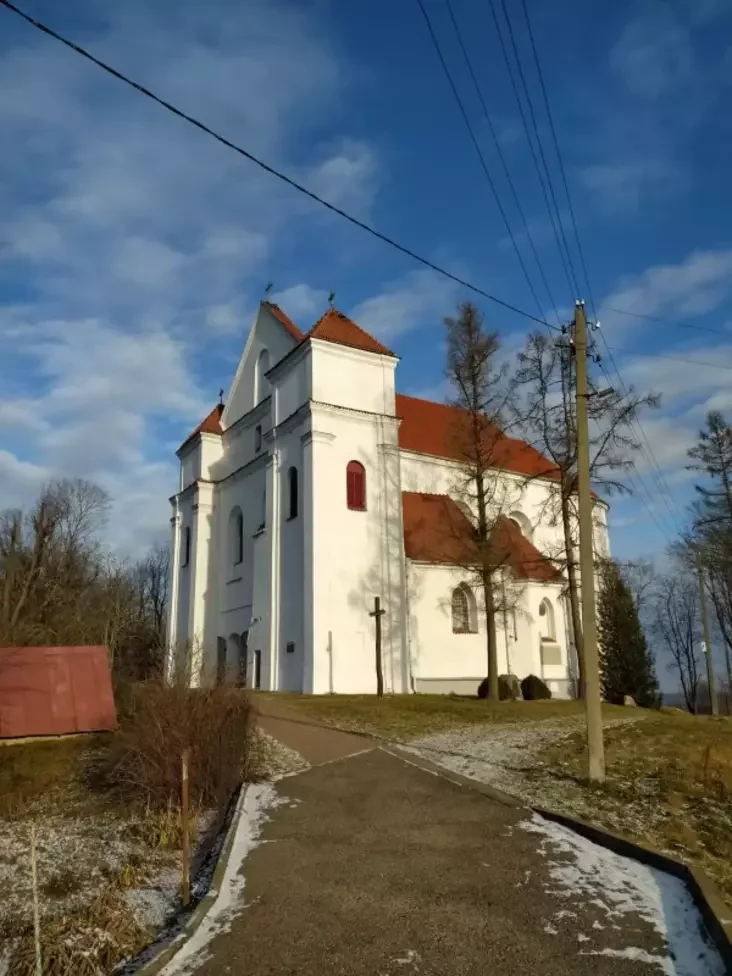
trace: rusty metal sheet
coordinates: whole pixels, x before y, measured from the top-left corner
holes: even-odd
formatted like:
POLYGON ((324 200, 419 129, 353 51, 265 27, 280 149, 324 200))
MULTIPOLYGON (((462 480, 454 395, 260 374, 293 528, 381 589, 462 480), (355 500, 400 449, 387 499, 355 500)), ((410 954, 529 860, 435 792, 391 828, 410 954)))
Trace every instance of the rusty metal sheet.
POLYGON ((55 647, 0 647, 0 739, 44 735, 59 735, 88 731, 108 730, 116 727, 116 715, 107 648, 103 646, 55 647))

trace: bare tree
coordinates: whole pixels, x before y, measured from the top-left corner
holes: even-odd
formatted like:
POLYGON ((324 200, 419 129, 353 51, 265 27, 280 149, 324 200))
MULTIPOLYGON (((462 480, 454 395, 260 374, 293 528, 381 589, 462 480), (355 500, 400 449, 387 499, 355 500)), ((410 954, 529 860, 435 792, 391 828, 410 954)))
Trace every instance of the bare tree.
POLYGON ((138 679, 158 671, 162 653, 167 584, 168 549, 156 546, 133 567, 105 553, 99 534, 106 519, 109 503, 106 493, 96 485, 76 478, 48 483, 28 511, 12 510, 0 515, 0 645, 63 644, 107 644, 115 667, 138 679))
POLYGON ((496 333, 485 330, 483 316, 473 304, 466 303, 459 305, 458 316, 445 318, 447 330, 447 376, 454 390, 452 405, 458 408, 450 434, 455 454, 462 462, 454 488, 472 527, 471 545, 465 556, 465 566, 475 577, 481 592, 486 624, 488 698, 495 700, 499 698, 497 651, 496 618, 506 587, 502 583, 509 552, 503 542, 501 521, 509 502, 509 494, 516 494, 516 486, 500 475, 501 462, 505 459, 508 438, 502 429, 507 416, 512 390, 507 365, 499 366, 496 361, 499 345, 496 333))
POLYGON ((697 713, 702 665, 699 659, 699 649, 701 637, 698 607, 698 592, 695 578, 681 567, 676 571, 660 577, 657 583, 653 611, 653 630, 660 644, 670 655, 669 669, 678 675, 687 709, 693 714, 697 713))
MULTIPOLYGON (((550 462, 544 477, 556 480, 557 490, 549 495, 549 518, 562 525, 563 551, 550 554, 554 559, 560 559, 566 570, 572 634, 578 658, 580 694, 584 695, 584 655, 579 592, 577 482, 576 371, 573 346, 567 337, 554 341, 542 332, 530 335, 524 350, 520 353, 517 380, 521 396, 517 417, 523 426, 525 435, 550 462)), ((658 406, 659 398, 652 394, 640 396, 631 389, 624 395, 613 389, 600 391, 592 388, 588 398, 590 429, 590 474, 595 487, 607 494, 630 492, 621 475, 633 465, 632 457, 640 446, 633 432, 633 424, 641 408, 658 406)))

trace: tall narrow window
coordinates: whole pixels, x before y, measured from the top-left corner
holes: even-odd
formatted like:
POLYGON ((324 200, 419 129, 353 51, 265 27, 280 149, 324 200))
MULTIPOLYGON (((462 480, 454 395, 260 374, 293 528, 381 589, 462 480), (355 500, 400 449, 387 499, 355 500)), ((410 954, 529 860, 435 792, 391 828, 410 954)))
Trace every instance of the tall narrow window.
POLYGON ((554 609, 549 599, 545 598, 541 603, 539 609, 539 621, 541 640, 548 642, 554 642, 556 638, 554 614, 554 609))
POLYGON ((258 356, 256 367, 256 377, 255 400, 257 404, 268 396, 270 391, 269 384, 266 374, 270 367, 270 357, 267 349, 263 349, 258 356))
POLYGON ((190 560, 191 536, 190 527, 185 525, 183 529, 182 552, 182 561, 181 565, 184 567, 188 567, 190 560))
POLYGON ((471 590, 467 585, 462 584, 453 590, 451 603, 452 623, 452 629, 454 633, 472 633, 477 631, 477 609, 475 603, 475 599, 471 590))
POLYGON ((294 466, 289 468, 288 473, 288 518, 292 519, 298 516, 298 474, 297 470, 294 466))
POLYGON ((244 530, 243 514, 241 508, 237 506, 231 512, 229 520, 230 552, 231 563, 236 566, 242 563, 243 559, 243 548, 244 542, 243 538, 244 530))
POLYGON ((254 446, 255 452, 260 452, 262 445, 262 426, 258 424, 255 428, 255 435, 254 446))
POLYGON ((347 508, 354 510, 366 510, 366 479, 364 466, 359 462, 354 460, 349 462, 347 466, 347 508))
POLYGON ((226 677, 227 651, 227 643, 225 638, 217 637, 217 644, 216 679, 216 684, 220 685, 224 684, 226 677))

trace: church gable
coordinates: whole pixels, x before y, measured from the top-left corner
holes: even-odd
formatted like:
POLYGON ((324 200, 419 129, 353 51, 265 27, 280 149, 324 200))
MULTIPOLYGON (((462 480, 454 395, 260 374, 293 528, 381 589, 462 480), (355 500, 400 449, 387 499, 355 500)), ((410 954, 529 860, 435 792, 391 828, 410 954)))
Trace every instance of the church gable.
POLYGON ((267 372, 297 346, 305 336, 300 330, 278 306, 268 302, 261 302, 234 378, 221 419, 222 426, 225 430, 250 411, 270 394, 267 372))

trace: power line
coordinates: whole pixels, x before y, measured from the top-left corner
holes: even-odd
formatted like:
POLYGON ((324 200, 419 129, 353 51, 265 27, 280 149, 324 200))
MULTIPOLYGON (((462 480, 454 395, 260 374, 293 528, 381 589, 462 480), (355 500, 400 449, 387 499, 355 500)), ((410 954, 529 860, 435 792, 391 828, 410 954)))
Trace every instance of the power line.
POLYGON ((594 316, 597 317, 594 300, 592 295, 587 268, 582 247, 563 160, 560 148, 543 74, 526 1, 521 0, 528 33, 542 93, 544 103, 564 188, 582 270, 594 316))
MULTIPOLYGON (((634 353, 632 354, 646 358, 655 358, 657 357, 698 366, 709 367, 725 370, 732 371, 732 365, 728 365, 704 360, 691 359, 686 357, 676 356, 664 353, 654 351, 647 353, 634 353)), ((610 347, 606 342, 606 348, 609 350, 613 349, 618 352, 623 353, 629 351, 615 347, 610 347)))
POLYGON ((456 18, 451 0, 444 0, 454 28, 459 44, 491 134, 495 149, 500 160, 527 238, 546 291, 558 321, 561 325, 556 303, 554 299, 545 273, 542 265, 522 207, 508 166, 481 88, 479 84, 460 29, 456 18))
MULTIPOLYGON (((683 525, 683 517, 669 488, 646 433, 638 417, 633 418, 637 429, 642 439, 639 446, 647 464, 652 477, 668 511, 673 525, 678 522, 678 526, 683 525)), ((629 390, 624 382, 611 349, 602 335, 610 360, 625 395, 629 397, 629 390)), ((603 364, 600 365, 608 381, 613 384, 603 364)), ((639 482, 641 479, 640 474, 635 467, 639 482)))
POLYGON ((490 0, 490 7, 500 46, 528 143, 549 217, 560 258, 570 291, 577 297, 577 290, 572 281, 570 270, 565 254, 562 248, 562 243, 551 206, 548 194, 531 135, 508 52, 496 11, 494 0, 490 0))
POLYGON ((82 47, 26 13, 8 0, 0 0, 1 4, 37 29, 56 40, 175 115, 197 128, 228 148, 233 150, 266 172, 282 181, 309 198, 379 240, 424 266, 449 279, 472 292, 532 321, 558 331, 543 319, 533 315, 491 294, 443 268, 324 199, 242 147, 234 143, 194 117, 186 113, 93 55, 82 47))
POLYGON ((435 50, 477 154, 483 171, 503 220, 531 294, 536 304, 540 315, 542 314, 542 309, 509 222, 496 187, 491 175, 463 102, 442 51, 430 17, 422 0, 416 0, 425 20, 430 37, 435 50))
MULTIPOLYGON (((529 14, 526 0, 521 0, 535 65, 552 136, 570 213, 579 257, 594 317, 598 318, 573 205, 565 168, 553 119, 550 103, 529 14)), ((662 497, 674 521, 677 517, 683 522, 678 512, 678 508, 665 480, 648 438, 639 418, 635 416, 634 423, 641 436, 639 445, 662 497), (676 509, 677 515, 671 509, 671 504, 676 509)), ((611 351, 603 333, 602 338, 608 351, 611 362, 626 396, 628 392, 611 351)), ((507 21, 511 30, 505 0, 501 0, 507 21)), ((537 138, 541 150, 541 142, 534 118, 537 138)), ((643 483, 639 473, 636 468, 639 483, 643 483)), ((564 236, 565 246, 567 242, 564 236)))
POLYGON ((559 208, 550 172, 544 151, 532 100, 525 77, 520 56, 507 6, 506 0, 501 0, 501 5, 508 29, 509 37, 516 62, 517 69, 528 107, 531 120, 549 191, 556 215, 557 223, 566 252, 576 296, 579 297, 579 287, 559 208))
POLYGON ((608 311, 640 319, 645 319, 676 327, 699 331, 721 336, 726 338, 732 340, 732 332, 694 324, 674 321, 650 314, 637 312, 612 306, 602 305, 608 311))

